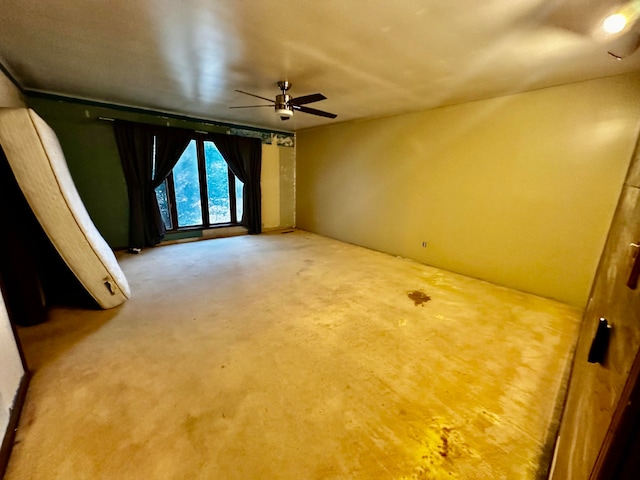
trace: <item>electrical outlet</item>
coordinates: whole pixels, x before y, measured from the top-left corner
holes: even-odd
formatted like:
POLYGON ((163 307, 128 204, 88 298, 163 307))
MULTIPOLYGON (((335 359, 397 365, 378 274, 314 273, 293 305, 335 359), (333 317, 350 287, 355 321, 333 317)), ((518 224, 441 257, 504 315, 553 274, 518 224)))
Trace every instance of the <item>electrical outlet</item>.
POLYGON ((425 241, 422 242, 422 247, 425 248, 427 247, 427 242, 425 241))

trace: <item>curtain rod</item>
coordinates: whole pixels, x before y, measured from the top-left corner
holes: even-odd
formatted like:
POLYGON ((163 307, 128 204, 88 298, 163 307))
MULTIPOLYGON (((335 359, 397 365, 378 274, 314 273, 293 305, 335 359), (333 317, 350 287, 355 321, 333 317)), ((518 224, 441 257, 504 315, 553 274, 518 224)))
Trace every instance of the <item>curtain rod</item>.
MULTIPOLYGON (((97 119, 102 121, 115 122, 115 118, 106 117, 102 116, 98 116, 97 119)), ((212 132, 210 132, 202 130, 194 130, 195 133, 202 134, 208 134, 212 132)), ((231 129, 229 127, 225 127, 227 128, 226 134, 230 134, 231 129)), ((168 120, 167 122, 167 126, 170 127, 168 120)), ((239 131, 243 128, 238 128, 239 131)))
MULTIPOLYGON (((32 97, 85 105, 100 108, 105 108, 125 112, 153 116, 169 120, 176 120, 192 122, 233 129, 288 136, 294 136, 295 132, 268 129, 264 128, 234 124, 219 121, 195 118, 183 115, 141 108, 115 104, 111 104, 103 102, 61 95, 36 90, 24 89, 24 95, 32 97)), ((115 119, 107 120, 111 117, 104 116, 103 119, 110 121, 115 119)))
MULTIPOLYGON (((97 119, 103 121, 115 122, 117 120, 114 118, 106 117, 102 116, 98 116, 97 119)), ((193 130, 197 133, 201 133, 204 134, 211 133, 206 131, 200 130, 193 130)), ((167 120, 170 120, 169 119, 165 117, 161 117, 167 120)), ((167 126, 170 126, 168 121, 167 122, 167 126)), ((144 122, 139 122, 142 123, 144 122)))

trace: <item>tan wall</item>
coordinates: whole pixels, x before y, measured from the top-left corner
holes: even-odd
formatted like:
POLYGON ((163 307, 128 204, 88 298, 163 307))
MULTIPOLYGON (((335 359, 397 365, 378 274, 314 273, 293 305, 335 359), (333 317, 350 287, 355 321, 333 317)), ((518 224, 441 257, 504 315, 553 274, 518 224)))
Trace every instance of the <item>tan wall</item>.
MULTIPOLYGON (((24 371, 3 299, 0 293, 0 433, 0 442, 4 437, 9 421, 10 411, 14 403, 14 398, 19 387, 24 371)), ((0 107, 15 107, 24 106, 21 93, 0 70, 0 107)))
POLYGON ((0 442, 1 442, 9 423, 10 413, 14 405, 15 396, 19 388, 24 371, 5 305, 2 295, 0 295, 0 433, 0 442))
POLYGON ((288 228, 295 226, 295 161, 296 157, 294 148, 286 147, 279 147, 280 171, 280 224, 281 228, 288 228))
POLYGON ((261 183, 262 203, 262 227, 264 231, 280 227, 280 200, 279 195, 280 189, 279 166, 279 149, 277 145, 273 144, 272 145, 262 144, 262 151, 261 183))
POLYGON ((584 307, 636 139, 640 120, 640 75, 634 74, 603 79, 376 120, 347 122, 297 133, 297 227, 489 281, 584 307))
POLYGON ((295 157, 293 148, 289 147, 279 146, 275 144, 269 145, 263 143, 262 152, 261 186, 262 196, 262 221, 263 231, 293 227, 294 223, 294 190, 295 168, 294 161, 295 157))

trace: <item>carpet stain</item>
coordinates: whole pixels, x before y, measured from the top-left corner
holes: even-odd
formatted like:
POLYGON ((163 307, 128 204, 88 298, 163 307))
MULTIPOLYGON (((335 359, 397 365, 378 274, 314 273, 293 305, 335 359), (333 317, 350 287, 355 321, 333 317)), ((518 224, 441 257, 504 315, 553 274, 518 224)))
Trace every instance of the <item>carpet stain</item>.
POLYGON ((413 301, 415 306, 422 306, 432 298, 420 290, 414 290, 407 293, 408 298, 413 301))
POLYGON ((464 443, 459 433, 452 428, 444 425, 439 420, 435 420, 422 434, 417 448, 413 455, 417 464, 411 474, 400 477, 399 480, 454 480, 459 479, 454 463, 455 459, 471 453, 464 443))
POLYGON ((442 430, 443 432, 440 437, 440 438, 442 442, 441 447, 439 453, 442 457, 448 457, 449 451, 449 443, 448 434, 452 431, 448 428, 444 427, 442 430))

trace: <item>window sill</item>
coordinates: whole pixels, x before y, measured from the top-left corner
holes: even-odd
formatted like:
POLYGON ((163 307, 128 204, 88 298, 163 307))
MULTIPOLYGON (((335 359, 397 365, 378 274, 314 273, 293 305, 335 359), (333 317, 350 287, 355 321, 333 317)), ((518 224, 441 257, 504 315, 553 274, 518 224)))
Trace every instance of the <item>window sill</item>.
POLYGON ((201 240, 247 235, 248 231, 245 227, 237 225, 224 225, 215 227, 185 230, 174 232, 167 232, 165 239, 158 245, 160 246, 178 243, 183 243, 201 240))

